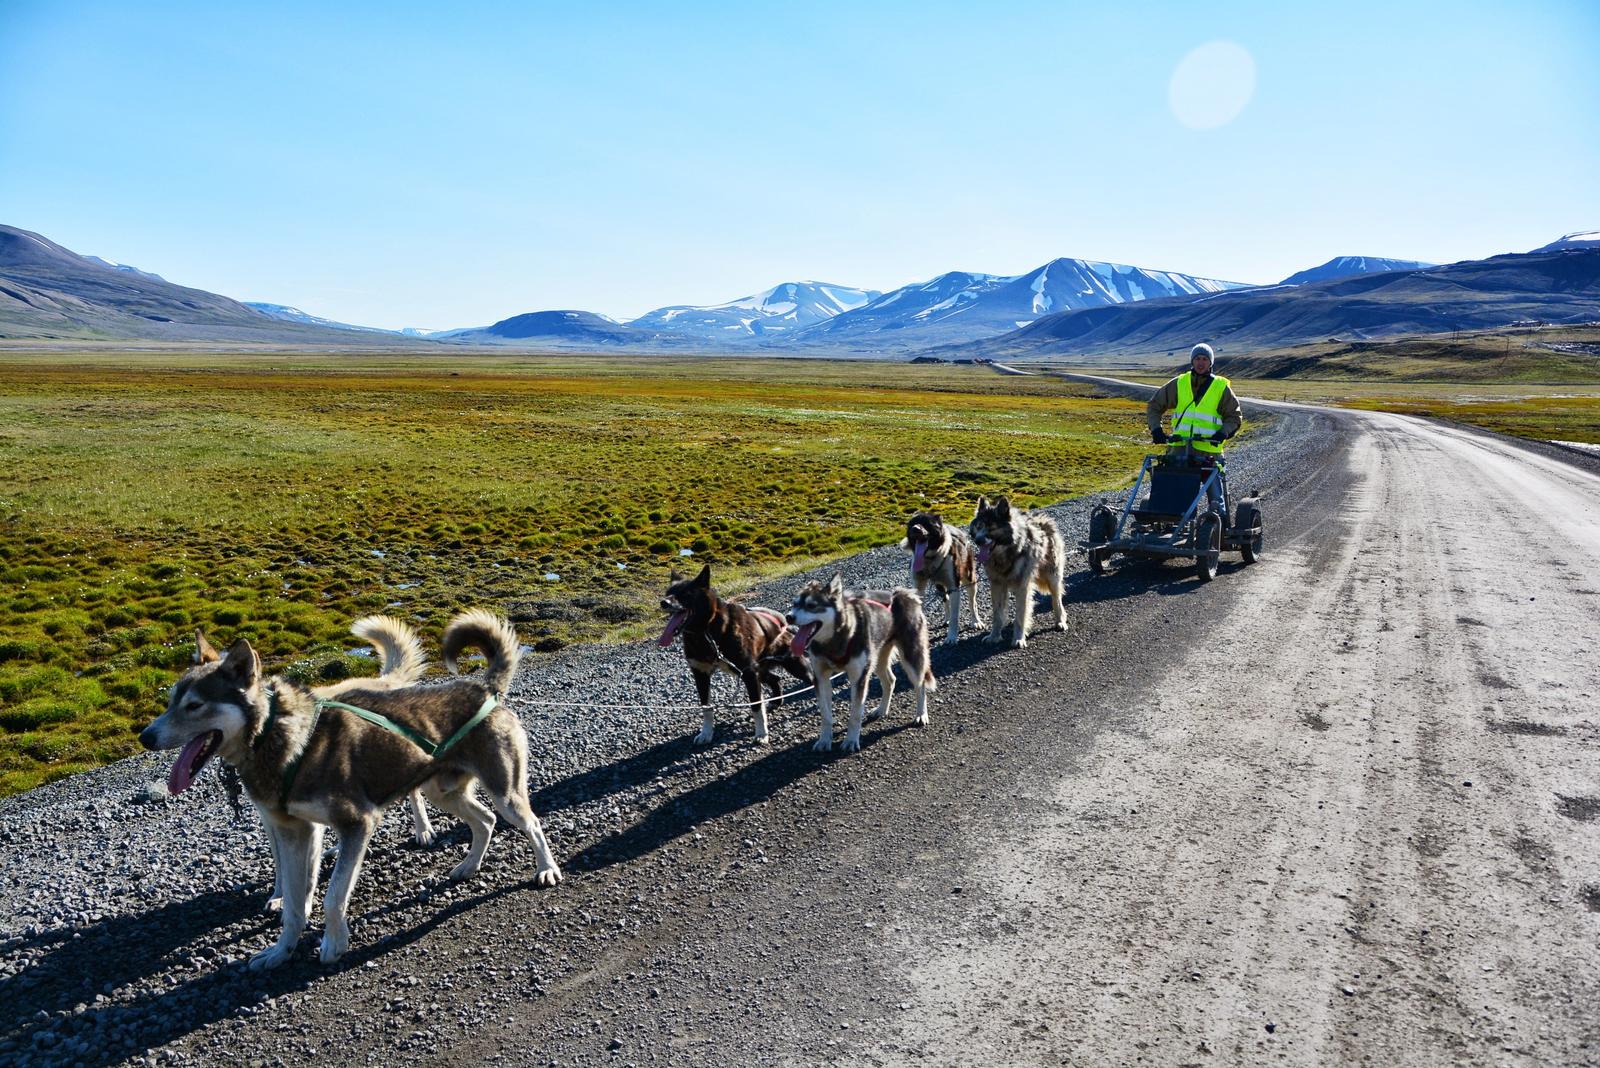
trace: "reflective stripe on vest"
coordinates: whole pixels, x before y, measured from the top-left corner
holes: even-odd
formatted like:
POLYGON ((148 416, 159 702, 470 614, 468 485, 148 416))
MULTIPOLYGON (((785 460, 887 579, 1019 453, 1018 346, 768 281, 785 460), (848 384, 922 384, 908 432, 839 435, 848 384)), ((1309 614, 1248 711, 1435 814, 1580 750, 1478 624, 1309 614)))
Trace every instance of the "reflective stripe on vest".
POLYGON ((1192 372, 1184 372, 1176 378, 1178 416, 1174 419, 1171 439, 1178 445, 1189 444, 1197 451, 1220 454, 1223 450, 1221 445, 1207 440, 1207 436, 1223 428, 1223 421, 1219 411, 1221 399, 1229 384, 1229 379, 1214 375, 1204 395, 1197 400, 1193 395, 1192 372))

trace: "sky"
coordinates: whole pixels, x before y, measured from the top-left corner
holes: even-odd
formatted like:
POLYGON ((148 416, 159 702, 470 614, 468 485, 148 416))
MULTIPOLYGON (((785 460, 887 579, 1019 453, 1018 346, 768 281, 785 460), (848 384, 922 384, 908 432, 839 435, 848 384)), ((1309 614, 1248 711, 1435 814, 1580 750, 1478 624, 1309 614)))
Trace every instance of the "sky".
POLYGON ((1570 231, 1600 228, 1600 2, 1179 3, 674 3, 205 3, 0 0, 0 222, 35 231, 75 251, 134 265, 182 284, 364 325, 432 329, 483 325, 526 311, 575 307, 625 319, 663 305, 720 303, 793 279, 888 290, 950 270, 1017 274, 1062 255, 1239 281, 1268 282, 1345 253, 1447 262, 1533 248, 1570 231))

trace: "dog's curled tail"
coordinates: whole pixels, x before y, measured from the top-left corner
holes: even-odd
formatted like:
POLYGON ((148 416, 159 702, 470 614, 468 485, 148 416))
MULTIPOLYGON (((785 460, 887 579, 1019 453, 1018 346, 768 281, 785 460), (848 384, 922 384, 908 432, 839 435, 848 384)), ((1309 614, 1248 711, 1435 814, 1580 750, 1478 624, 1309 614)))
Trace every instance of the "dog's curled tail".
POLYGON ((923 683, 930 692, 938 688, 931 669, 927 623, 920 597, 911 588, 899 587, 894 590, 890 605, 893 628, 896 632, 912 636, 908 646, 900 649, 900 656, 908 675, 914 678, 920 675, 923 683))
POLYGON ((425 670, 426 661, 420 639, 409 625, 393 617, 385 615, 372 615, 357 620, 351 627, 351 634, 370 643, 381 657, 380 677, 385 683, 395 686, 405 686, 418 680, 425 670))
POLYGON ((482 679, 497 694, 504 695, 509 687, 520 656, 519 642, 514 628, 503 618, 485 609, 474 609, 458 614, 447 626, 440 644, 444 667, 453 673, 457 671, 457 659, 464 649, 474 647, 483 652, 488 660, 482 679))

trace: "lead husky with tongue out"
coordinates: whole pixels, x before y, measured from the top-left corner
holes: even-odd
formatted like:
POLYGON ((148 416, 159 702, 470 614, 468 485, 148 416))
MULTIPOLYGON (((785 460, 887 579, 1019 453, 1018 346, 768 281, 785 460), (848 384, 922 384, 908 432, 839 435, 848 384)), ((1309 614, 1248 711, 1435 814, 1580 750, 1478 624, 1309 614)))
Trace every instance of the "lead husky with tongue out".
POLYGON ((919 596, 923 596, 929 582, 947 595, 948 627, 945 643, 952 644, 959 640, 961 610, 963 603, 968 605, 973 624, 980 629, 984 626, 977 603, 977 566, 975 550, 966 531, 944 523, 938 514, 917 511, 908 522, 906 535, 900 546, 912 551, 911 574, 919 596))
POLYGON ((1052 593, 1055 629, 1068 630, 1063 606, 1065 546, 1054 519, 1041 512, 1021 512, 1002 495, 991 504, 986 497, 980 497, 969 530, 991 584, 992 630, 984 639, 992 642, 1002 640, 1009 599, 1016 601, 1012 646, 1025 648, 1033 610, 1033 589, 1052 593))
POLYGON ((725 671, 743 680, 754 716, 756 741, 764 743, 769 739, 764 684, 775 698, 781 697, 781 681, 774 669, 780 666, 805 684, 812 680, 806 663, 788 649, 791 634, 783 617, 775 611, 720 598, 710 584, 711 572, 708 564, 694 579, 681 579, 675 572, 660 605, 668 618, 658 644, 665 649, 681 632, 684 652, 696 684, 699 700, 704 709, 702 729, 694 740, 697 745, 711 742, 715 728, 714 710, 711 704, 711 681, 715 672, 725 671))
POLYGON ((789 621, 797 627, 792 643, 794 653, 807 656, 815 679, 822 724, 814 750, 826 752, 833 746, 832 675, 843 670, 849 679, 850 717, 842 751, 859 752, 869 667, 877 676, 882 693, 881 702, 870 718, 875 721, 888 713, 895 686, 892 664, 898 656, 917 696, 917 725, 928 724, 927 693, 938 688, 931 670, 928 631, 919 596, 908 588, 896 588, 882 601, 877 593, 866 595, 844 592, 841 574, 835 573, 828 582, 813 581, 802 588, 789 611, 789 621))
POLYGON ((167 710, 140 734, 146 749, 182 749, 168 782, 172 793, 181 793, 214 756, 235 767, 274 840, 273 856, 281 871, 283 932, 275 945, 251 958, 251 968, 273 968, 288 960, 303 933, 316 887, 321 827, 335 828, 340 850, 325 900, 321 960, 331 963, 349 948, 348 902, 366 850, 385 806, 419 787, 433 804, 467 823, 473 836, 468 855, 450 874, 462 879, 478 871, 493 832, 496 816, 473 795, 480 781, 502 817, 532 838, 538 862, 537 885, 554 886, 562 876, 527 799, 527 738, 519 720, 503 702, 520 654, 515 633, 507 622, 480 609, 456 616, 440 642, 445 666, 454 672, 457 657, 470 646, 483 650, 489 661, 482 674, 435 684, 341 688, 334 703, 283 677, 262 677, 259 656, 242 637, 222 656, 198 633, 198 663, 171 687, 167 710))

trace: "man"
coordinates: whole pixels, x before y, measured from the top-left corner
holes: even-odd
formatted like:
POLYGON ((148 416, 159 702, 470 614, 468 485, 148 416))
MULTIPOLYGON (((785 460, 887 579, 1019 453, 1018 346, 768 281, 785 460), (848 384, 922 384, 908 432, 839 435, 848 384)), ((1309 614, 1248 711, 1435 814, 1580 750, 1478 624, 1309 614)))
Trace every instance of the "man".
MULTIPOLYGON (((1190 370, 1175 377, 1156 392, 1147 405, 1147 418, 1153 442, 1177 448, 1192 447, 1197 462, 1208 467, 1222 459, 1224 441, 1238 433, 1242 426, 1242 410, 1227 378, 1213 375, 1214 354, 1210 345, 1201 342, 1192 348, 1190 370), (1161 419, 1167 410, 1175 410, 1170 435, 1162 430, 1161 419)), ((1221 499, 1220 488, 1213 488, 1211 504, 1219 512, 1224 512, 1226 505, 1221 499)))

